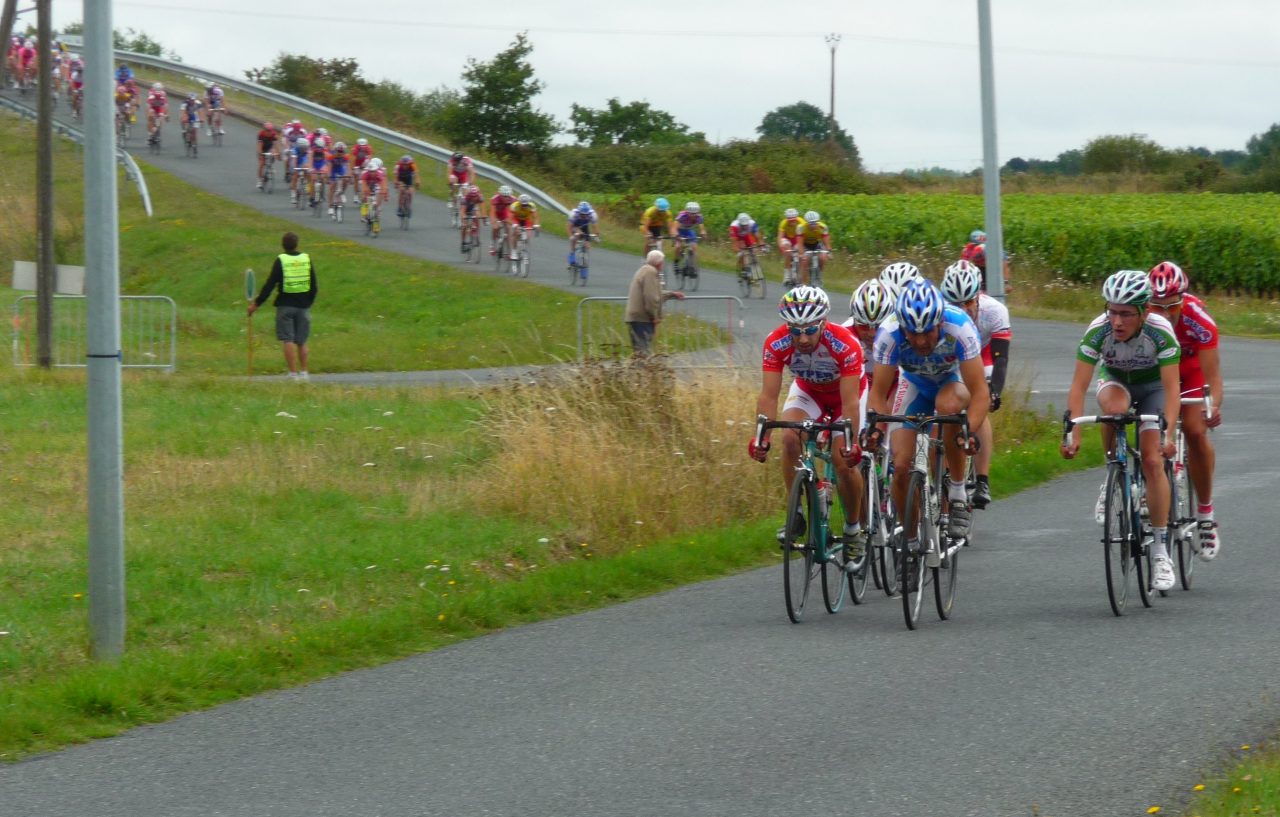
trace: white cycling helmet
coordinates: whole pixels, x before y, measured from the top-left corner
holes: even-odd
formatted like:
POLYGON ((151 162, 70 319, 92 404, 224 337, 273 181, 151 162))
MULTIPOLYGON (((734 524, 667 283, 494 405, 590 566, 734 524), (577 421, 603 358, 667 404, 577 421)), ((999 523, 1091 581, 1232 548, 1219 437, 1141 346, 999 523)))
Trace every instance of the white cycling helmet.
POLYGON ((736 218, 736 223, 740 226, 744 227, 748 226, 752 223, 752 219, 750 215, 746 213, 740 213, 736 218))
POLYGON ((369 167, 375 171, 383 168, 383 161, 379 158, 374 158, 370 159, 369 163, 369 167))
POLYGON ((355 144, 359 146, 368 146, 368 141, 364 138, 358 138, 355 144))
POLYGON ((1147 273, 1139 270, 1121 270, 1108 277, 1104 283, 1102 290, 1103 299, 1108 303, 1114 303, 1144 307, 1151 298, 1152 292, 1149 278, 1147 273))
POLYGON ((499 187, 498 192, 499 195, 508 196, 512 195, 512 188, 508 185, 503 185, 499 187))
POLYGON ((817 224, 820 220, 820 216, 817 211, 809 210, 804 215, 804 220, 810 224, 817 224))
POLYGON ((322 136, 328 135, 327 129, 323 127, 317 128, 317 133, 322 136))
POLYGON ((887 288, 877 279, 870 279, 860 284, 853 294, 850 301, 850 315, 856 325, 879 326, 893 311, 893 301, 887 288))
POLYGON ((518 201, 522 204, 527 204, 531 203, 531 196, 528 194, 519 194, 518 201))
POLYGON ((685 206, 685 210, 690 213, 695 214, 700 213, 700 206, 698 202, 694 201, 689 201, 685 206))
POLYGON ((919 269, 915 265, 908 262, 898 262, 886 266, 879 275, 879 279, 889 291, 891 298, 895 301, 907 283, 921 277, 919 269))
POLYGON ((981 274, 978 268, 967 260, 962 259, 946 268, 941 285, 942 292, 947 301, 953 304, 963 304, 978 296, 981 286, 981 274))
POLYGON ((789 326, 801 326, 815 323, 824 320, 830 312, 829 296, 820 288, 812 286, 802 285, 787 292, 781 300, 779 307, 780 316, 789 326))
POLYGON ((152 86, 152 90, 159 91, 163 91, 165 86, 160 82, 155 82, 152 86))
POLYGON ((789 219, 795 219, 799 217, 799 211, 795 208, 787 208, 784 212, 784 218, 789 219))

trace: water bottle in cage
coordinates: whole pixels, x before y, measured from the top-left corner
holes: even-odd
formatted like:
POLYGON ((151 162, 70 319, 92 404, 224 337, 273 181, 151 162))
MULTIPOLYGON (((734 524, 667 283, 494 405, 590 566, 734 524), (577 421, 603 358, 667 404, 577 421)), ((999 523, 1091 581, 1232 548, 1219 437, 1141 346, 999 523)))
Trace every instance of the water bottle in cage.
POLYGON ((818 491, 824 515, 829 518, 831 508, 833 501, 833 487, 831 482, 825 479, 818 482, 818 491))

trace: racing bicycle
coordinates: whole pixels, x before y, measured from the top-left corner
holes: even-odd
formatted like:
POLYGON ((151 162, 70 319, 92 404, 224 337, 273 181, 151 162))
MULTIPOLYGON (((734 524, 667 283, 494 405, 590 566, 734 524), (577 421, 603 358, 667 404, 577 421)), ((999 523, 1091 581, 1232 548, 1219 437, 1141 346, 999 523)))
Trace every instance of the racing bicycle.
MULTIPOLYGON (((742 267, 738 273, 738 280, 743 297, 750 297, 755 293, 761 300, 766 297, 766 284, 761 263, 757 255, 757 246, 747 246, 739 252, 742 259, 742 267)), ((759 249, 761 253, 766 252, 765 248, 761 245, 759 249)))
POLYGON ((699 238, 696 236, 688 238, 682 237, 676 239, 676 257, 674 269, 677 279, 677 289, 682 290, 697 291, 699 284, 699 271, 697 259, 697 249, 699 238))
POLYGON ((571 286, 580 284, 585 287, 588 279, 590 242, 599 240, 599 234, 584 234, 580 232, 575 232, 571 239, 568 269, 571 286))

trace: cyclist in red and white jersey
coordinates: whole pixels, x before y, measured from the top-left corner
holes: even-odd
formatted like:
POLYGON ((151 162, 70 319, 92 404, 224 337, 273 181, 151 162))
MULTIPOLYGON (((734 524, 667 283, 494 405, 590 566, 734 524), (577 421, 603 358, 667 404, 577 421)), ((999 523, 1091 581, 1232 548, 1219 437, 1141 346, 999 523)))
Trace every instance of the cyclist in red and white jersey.
POLYGON ((1213 479, 1217 456, 1206 429, 1220 426, 1223 385, 1218 345, 1218 330, 1202 301, 1188 292, 1189 280, 1183 270, 1173 262, 1165 261, 1148 272, 1153 294, 1148 306, 1153 312, 1166 316, 1172 325, 1180 347, 1179 372, 1181 394, 1186 397, 1201 397, 1207 385, 1214 405, 1212 417, 1207 419, 1202 405, 1182 405, 1181 415, 1187 447, 1189 476, 1195 489, 1197 502, 1198 542, 1193 537, 1193 544, 1199 546, 1199 557, 1206 562, 1215 558, 1222 546, 1213 508, 1213 479))
MULTIPOLYGON (((784 322, 765 339, 763 350, 763 380, 757 403, 757 414, 772 420, 776 416, 784 368, 789 368, 795 377, 783 405, 783 421, 820 420, 824 415, 836 419, 848 416, 859 429, 863 423, 859 400, 863 389, 863 358, 861 345, 847 328, 827 321, 830 310, 828 295, 818 287, 799 286, 784 294, 778 310, 784 322)), ((851 561, 860 560, 865 551, 866 535, 860 523, 864 482, 856 466, 860 454, 855 450, 836 455, 837 488, 846 516, 843 533, 851 561)), ((789 491, 801 453, 801 440, 796 430, 783 430, 782 474, 785 491, 789 491)), ((763 445, 757 448, 753 437, 748 448, 749 456, 764 463, 769 449, 769 432, 765 432, 763 445)), ((786 529, 779 531, 780 542, 786 538, 786 529)), ((804 531, 792 531, 794 536, 804 531)))
POLYGON ((507 185, 501 185, 496 194, 490 198, 488 206, 488 214, 491 227, 491 242, 489 254, 495 256, 497 249, 498 232, 501 224, 509 221, 511 207, 516 200, 511 187, 507 185))
MULTIPOLYGON (((850 316, 842 325, 850 330, 862 346, 864 362, 873 360, 874 342, 880 325, 893 313, 894 303, 889 291, 877 278, 862 282, 855 291, 850 301, 850 316)), ((860 402, 860 407, 864 418, 871 380, 872 367, 869 363, 864 365, 863 390, 860 402)), ((896 389, 896 382, 890 386, 890 394, 896 389)))
POLYGON ((328 132, 326 128, 320 127, 316 131, 309 135, 308 140, 313 147, 319 142, 327 150, 331 150, 334 143, 334 139, 328 132))
POLYGON ((447 167, 449 175, 449 182, 450 186, 461 185, 467 185, 473 181, 474 169, 472 159, 461 152, 454 152, 448 162, 447 167))
POLYGON ((147 97, 148 119, 148 132, 153 139, 158 135, 161 124, 161 119, 168 121, 167 106, 167 94, 162 83, 157 82, 152 85, 147 97))
MULTIPOLYGON (((1008 310, 1001 302, 981 291, 981 271, 973 264, 963 259, 945 269, 941 289, 947 302, 964 310, 977 327, 981 346, 981 355, 990 394, 990 412, 996 412, 1001 406, 1001 393, 1006 380, 1012 333, 1008 310)), ((989 416, 976 431, 981 446, 973 459, 976 482, 972 498, 973 507, 982 509, 991 503, 989 477, 993 448, 993 432, 989 416)))
POLYGON ((284 126, 282 133, 284 139, 287 145, 294 145, 298 139, 307 139, 308 143, 310 142, 308 132, 304 125, 297 119, 293 119, 284 126))
POLYGON ((361 137, 357 139, 351 150, 351 163, 353 168, 357 197, 361 197, 360 182, 361 178, 368 162, 373 156, 373 150, 366 138, 361 137))

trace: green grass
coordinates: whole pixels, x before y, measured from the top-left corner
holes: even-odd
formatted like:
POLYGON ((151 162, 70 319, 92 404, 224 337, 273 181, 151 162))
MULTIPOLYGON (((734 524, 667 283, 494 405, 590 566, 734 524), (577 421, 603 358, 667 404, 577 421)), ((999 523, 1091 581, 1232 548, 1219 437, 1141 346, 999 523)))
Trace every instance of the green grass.
POLYGON ((1243 744, 1234 754, 1235 765, 1222 775, 1213 777, 1193 788, 1194 798, 1183 813, 1197 817, 1275 817, 1280 814, 1280 752, 1276 745, 1243 744))

